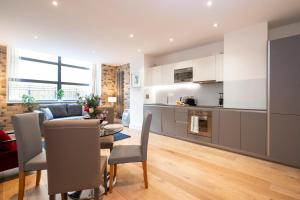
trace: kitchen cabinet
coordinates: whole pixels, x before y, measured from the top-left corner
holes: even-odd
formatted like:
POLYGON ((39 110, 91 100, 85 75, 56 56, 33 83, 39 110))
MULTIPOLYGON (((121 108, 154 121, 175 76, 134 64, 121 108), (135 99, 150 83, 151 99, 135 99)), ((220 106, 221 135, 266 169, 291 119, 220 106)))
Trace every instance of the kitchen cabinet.
POLYGON ((219 129, 220 127, 219 134, 219 145, 232 148, 235 149, 240 149, 241 147, 241 113, 240 111, 228 110, 220 110, 220 120, 219 129))
POLYGON ((214 56, 211 56, 203 58, 193 60, 193 81, 195 82, 208 81, 212 81, 216 80, 216 57, 214 56))
POLYGON ((216 55, 216 81, 219 82, 223 82, 223 72, 224 58, 224 54, 220 54, 216 55))
POLYGON ((220 113, 219 109, 217 109, 212 111, 212 143, 215 144, 219 144, 219 131, 220 131, 219 127, 220 113))
POLYGON ((163 86, 164 85, 170 85, 174 84, 174 65, 172 64, 168 64, 170 65, 165 65, 161 66, 162 70, 161 68, 161 74, 162 72, 161 77, 163 86))
POLYGON ((241 112, 241 149, 245 151, 259 154, 264 155, 266 155, 267 145, 266 147, 267 141, 267 116, 266 112, 241 112))
POLYGON ((171 136, 175 136, 174 129, 175 131, 175 116, 174 107, 161 107, 162 125, 162 132, 164 135, 171 136))
POLYGON ((152 67, 151 78, 151 82, 153 86, 160 85, 162 85, 162 66, 155 66, 157 67, 152 67))
POLYGON ((300 139, 300 116, 292 115, 271 114, 270 119, 271 123, 270 130, 270 157, 276 161, 295 166, 300 167, 300 157, 299 155, 300 151, 300 147, 299 143, 300 139))
POLYGON ((186 68, 193 67, 193 61, 191 60, 186 60, 188 61, 177 62, 179 63, 174 63, 174 69, 181 69, 186 68))
POLYGON ((154 132, 160 134, 162 133, 162 119, 161 108, 156 106, 144 106, 144 113, 148 112, 152 113, 152 119, 150 129, 151 132, 154 132))
POLYGON ((187 136, 188 117, 188 109, 186 108, 175 108, 175 127, 174 134, 175 132, 175 137, 185 139, 187 136))

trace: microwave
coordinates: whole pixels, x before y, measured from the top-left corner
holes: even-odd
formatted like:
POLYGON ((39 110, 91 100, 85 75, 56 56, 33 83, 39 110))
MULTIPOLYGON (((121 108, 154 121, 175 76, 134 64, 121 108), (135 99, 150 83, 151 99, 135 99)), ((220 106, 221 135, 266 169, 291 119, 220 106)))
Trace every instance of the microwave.
POLYGON ((193 80, 193 68, 191 67, 187 67, 189 68, 175 69, 174 72, 174 83, 175 83, 192 82, 193 80))

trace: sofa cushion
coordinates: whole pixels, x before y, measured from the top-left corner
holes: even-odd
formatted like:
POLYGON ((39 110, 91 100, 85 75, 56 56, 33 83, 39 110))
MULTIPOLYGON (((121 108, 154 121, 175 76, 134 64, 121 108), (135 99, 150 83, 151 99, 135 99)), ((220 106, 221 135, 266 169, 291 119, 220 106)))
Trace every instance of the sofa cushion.
POLYGON ((56 118, 52 119, 55 120, 80 120, 84 118, 84 116, 70 116, 70 117, 56 118))
POLYGON ((48 107, 46 108, 41 108, 41 110, 44 114, 45 112, 45 116, 47 120, 49 120, 53 119, 53 115, 50 109, 48 107))
POLYGON ((43 105, 40 105, 41 109, 42 108, 48 107, 52 113, 53 114, 53 118, 57 118, 66 117, 68 116, 67 109, 67 108, 66 104, 47 104, 43 105))
MULTIPOLYGON (((12 151, 16 150, 16 142, 14 141, 12 142, 1 144, 0 145, 0 151, 12 151)), ((7 133, 2 130, 0 130, 0 141, 5 141, 12 140, 12 139, 7 133)))
POLYGON ((68 116, 82 116, 82 106, 78 104, 67 104, 67 108, 68 116))

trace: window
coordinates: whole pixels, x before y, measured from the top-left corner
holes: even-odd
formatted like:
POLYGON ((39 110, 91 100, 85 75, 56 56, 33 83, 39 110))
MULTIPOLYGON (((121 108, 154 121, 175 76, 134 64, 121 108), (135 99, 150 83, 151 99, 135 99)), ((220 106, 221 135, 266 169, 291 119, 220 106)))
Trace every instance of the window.
POLYGON ((72 59, 64 58, 57 56, 51 55, 25 50, 19 49, 14 51, 14 56, 10 56, 8 67, 8 101, 13 102, 22 100, 22 94, 28 94, 33 96, 38 101, 57 101, 57 92, 60 88, 64 90, 64 96, 62 100, 73 101, 78 99, 78 95, 82 96, 91 93, 92 69, 91 71, 92 63, 80 61, 72 59))

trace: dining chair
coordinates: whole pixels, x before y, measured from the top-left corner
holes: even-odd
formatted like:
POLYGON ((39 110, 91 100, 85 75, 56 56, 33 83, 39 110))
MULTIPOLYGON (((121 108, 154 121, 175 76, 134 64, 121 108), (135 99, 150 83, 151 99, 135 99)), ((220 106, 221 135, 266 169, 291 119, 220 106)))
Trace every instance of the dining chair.
POLYGON ((148 141, 151 122, 152 118, 152 114, 147 112, 143 121, 142 129, 141 134, 141 140, 140 145, 118 145, 114 146, 112 151, 108 160, 108 164, 110 165, 110 178, 111 176, 109 183, 109 191, 111 194, 113 189, 112 186, 114 177, 117 175, 117 165, 120 164, 127 163, 142 162, 145 188, 147 189, 148 187, 147 165, 147 157, 148 141))
POLYGON ((18 157, 19 175, 19 187, 18 200, 22 200, 24 196, 25 184, 25 173, 31 171, 37 171, 36 182, 36 186, 38 186, 40 182, 41 174, 41 170, 46 170, 47 166, 45 153, 42 149, 41 131, 40 130, 38 114, 36 113, 26 113, 24 114, 19 114, 12 116, 12 121, 15 133, 16 140, 17 146, 18 157))
POLYGON ((60 120, 44 122, 46 149, 46 155, 48 166, 48 189, 49 199, 51 200, 55 199, 55 194, 61 194, 63 199, 67 199, 67 192, 84 190, 87 189, 94 189, 94 195, 96 200, 99 200, 99 187, 101 182, 106 186, 106 181, 102 181, 102 175, 106 180, 106 175, 107 157, 100 155, 99 128, 98 119, 92 119, 90 120, 60 120))

